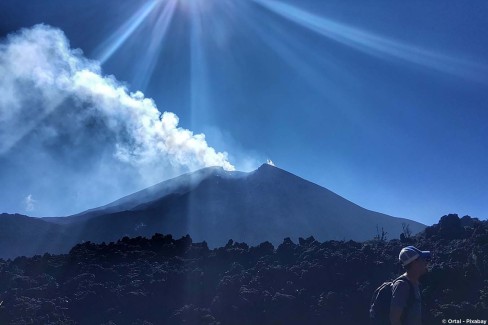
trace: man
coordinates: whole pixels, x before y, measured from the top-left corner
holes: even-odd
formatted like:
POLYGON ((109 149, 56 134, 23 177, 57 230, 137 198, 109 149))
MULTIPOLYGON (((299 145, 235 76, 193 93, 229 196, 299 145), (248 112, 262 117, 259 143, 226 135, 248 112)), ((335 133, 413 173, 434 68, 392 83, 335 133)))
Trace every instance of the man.
POLYGON ((419 284, 419 278, 428 271, 427 266, 431 256, 430 251, 422 251, 412 246, 409 246, 402 249, 399 255, 399 259, 406 271, 399 280, 395 281, 392 287, 392 296, 390 308, 390 321, 392 325, 421 325, 421 298, 419 284))

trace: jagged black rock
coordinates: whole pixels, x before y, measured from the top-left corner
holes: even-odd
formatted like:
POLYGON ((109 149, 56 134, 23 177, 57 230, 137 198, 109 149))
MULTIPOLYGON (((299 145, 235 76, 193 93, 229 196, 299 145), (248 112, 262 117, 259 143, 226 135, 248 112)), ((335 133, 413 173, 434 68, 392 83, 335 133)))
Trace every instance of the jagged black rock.
POLYGON ((287 238, 276 249, 269 241, 253 247, 230 240, 226 246, 210 250, 205 242, 193 243, 189 235, 176 240, 170 235, 155 234, 152 238, 123 238, 116 242, 97 244, 89 242, 77 245, 66 255, 38 255, 30 258, 22 257, 0 262, 0 324, 274 324, 366 324, 371 294, 380 283, 403 272, 396 259, 402 246, 412 244, 433 252, 432 270, 422 278, 424 324, 438 324, 442 319, 457 318, 488 318, 488 235, 488 223, 474 218, 449 215, 441 218, 439 223, 412 237, 389 241, 373 240, 360 243, 352 241, 336 241, 318 242, 314 238, 300 239, 298 244, 287 238))

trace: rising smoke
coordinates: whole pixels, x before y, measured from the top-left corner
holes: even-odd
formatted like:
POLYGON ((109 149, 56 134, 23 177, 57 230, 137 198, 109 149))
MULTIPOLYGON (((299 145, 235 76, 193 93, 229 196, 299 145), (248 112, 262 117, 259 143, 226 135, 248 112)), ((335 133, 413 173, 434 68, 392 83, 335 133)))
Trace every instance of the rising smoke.
POLYGON ((45 25, 38 25, 11 35, 0 44, 0 176, 4 185, 0 191, 0 209, 22 212, 19 207, 26 206, 25 198, 36 198, 36 204, 27 206, 39 215, 55 215, 73 213, 83 209, 93 207, 180 173, 208 166, 220 166, 228 170, 234 169, 225 152, 218 152, 207 144, 204 134, 195 134, 191 131, 180 127, 178 117, 172 112, 161 113, 151 99, 145 98, 141 92, 129 92, 127 87, 113 77, 102 75, 99 63, 85 58, 81 50, 70 48, 68 40, 61 30, 45 25))

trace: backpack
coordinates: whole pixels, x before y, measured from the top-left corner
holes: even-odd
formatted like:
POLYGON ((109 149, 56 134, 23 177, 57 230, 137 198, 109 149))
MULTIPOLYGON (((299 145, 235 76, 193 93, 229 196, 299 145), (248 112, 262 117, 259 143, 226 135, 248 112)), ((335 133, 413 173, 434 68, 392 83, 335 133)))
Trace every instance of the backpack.
MULTIPOLYGON (((399 280, 406 280, 410 287, 409 294, 407 300, 407 304, 406 308, 408 308, 413 304, 414 298, 414 289, 412 283, 407 279, 405 275, 403 275, 390 282, 385 282, 379 287, 374 291, 371 302, 369 313, 370 319, 370 323, 376 325, 386 325, 390 324, 389 316, 390 312, 390 306, 392 295, 392 288, 394 283, 399 280)), ((403 312, 403 317, 405 314, 403 312)))

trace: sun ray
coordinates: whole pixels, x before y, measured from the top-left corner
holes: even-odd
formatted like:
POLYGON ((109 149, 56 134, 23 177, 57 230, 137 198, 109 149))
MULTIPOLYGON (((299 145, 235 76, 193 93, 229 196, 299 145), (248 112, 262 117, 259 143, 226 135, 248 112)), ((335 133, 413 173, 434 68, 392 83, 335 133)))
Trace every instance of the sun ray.
POLYGON ((481 82, 486 82, 485 76, 488 71, 488 67, 438 53, 403 42, 384 37, 325 18, 287 4, 272 0, 252 0, 255 2, 274 13, 295 23, 328 38, 361 51, 378 57, 399 59, 408 62, 460 77, 467 78, 481 82))
POLYGON ((148 2, 143 6, 123 25, 96 49, 95 50, 95 56, 101 63, 105 63, 127 40, 134 32, 145 20, 152 11, 156 8, 160 1, 156 0, 148 2))
POLYGON ((49 105, 45 105, 43 110, 36 114, 32 114, 28 120, 23 120, 24 124, 20 125, 15 124, 11 132, 8 133, 8 137, 3 138, 4 144, 0 143, 0 156, 8 154, 9 150, 14 150, 17 144, 21 142, 24 138, 28 137, 42 122, 52 114, 54 114, 57 108, 59 108, 68 97, 65 95, 60 95, 56 98, 53 98, 49 105))
POLYGON ((135 77, 135 82, 139 87, 140 89, 144 90, 149 82, 152 76, 164 43, 164 39, 166 35, 174 14, 177 2, 177 0, 168 0, 164 5, 162 11, 153 27, 150 39, 150 43, 147 49, 144 53, 143 58, 139 63, 137 73, 135 77))
MULTIPOLYGON (((324 58, 328 53, 321 53, 318 55, 307 50, 306 45, 302 44, 297 37, 290 37, 290 34, 272 22, 267 21, 264 26, 262 17, 251 17, 252 11, 248 11, 242 18, 242 22, 253 32, 253 37, 260 39, 264 45, 278 56, 291 68, 309 84, 313 88, 320 92, 324 92, 324 88, 336 88, 334 83, 327 77, 332 74, 335 76, 342 75, 336 61, 332 62, 332 57, 324 58), (305 59, 303 53, 307 53, 305 59), (266 33, 262 32, 266 29, 266 33)), ((241 12, 252 8, 243 8, 244 3, 235 3, 241 7, 235 8, 241 12)), ((340 89, 335 89, 332 93, 336 93, 340 89)))
POLYGON ((206 113, 206 108, 208 97, 208 88, 206 87, 207 71, 204 43, 204 37, 202 15, 199 1, 195 1, 190 4, 191 32, 190 33, 191 69, 191 90, 191 102, 190 106, 191 112, 191 121, 192 127, 196 124, 199 119, 199 117, 206 113))

